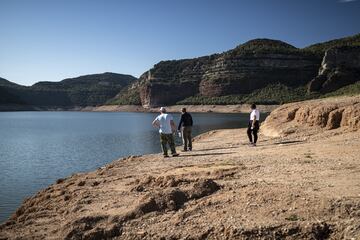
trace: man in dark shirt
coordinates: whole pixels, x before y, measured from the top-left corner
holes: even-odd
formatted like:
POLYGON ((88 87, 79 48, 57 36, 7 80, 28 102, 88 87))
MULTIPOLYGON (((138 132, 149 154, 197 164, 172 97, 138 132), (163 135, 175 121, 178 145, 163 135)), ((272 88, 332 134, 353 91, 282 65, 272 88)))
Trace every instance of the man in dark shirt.
POLYGON ((192 139, 191 134, 193 122, 192 117, 189 113, 186 112, 186 108, 182 108, 181 113, 182 111, 181 119, 178 126, 178 128, 179 132, 181 128, 183 142, 184 146, 184 151, 190 150, 191 152, 192 148, 192 139))

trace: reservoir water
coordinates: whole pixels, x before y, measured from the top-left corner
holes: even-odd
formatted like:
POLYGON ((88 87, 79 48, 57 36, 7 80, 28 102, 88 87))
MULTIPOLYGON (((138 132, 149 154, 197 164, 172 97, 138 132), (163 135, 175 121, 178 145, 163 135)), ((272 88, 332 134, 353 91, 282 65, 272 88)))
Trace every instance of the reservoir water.
MULTIPOLYGON (((125 113, 73 112, 0 112, 0 223, 6 220, 20 205, 24 199, 53 183, 59 178, 63 178, 77 172, 84 172, 94 170, 116 159, 129 155, 136 155, 160 152, 159 136, 157 130, 150 125, 157 113, 125 113)), ((193 113, 194 124, 193 131, 194 135, 215 129, 247 127, 248 114, 235 114, 193 113)), ((178 123, 181 114, 173 114, 175 122, 178 123)), ((182 142, 177 137, 177 143, 182 142)))

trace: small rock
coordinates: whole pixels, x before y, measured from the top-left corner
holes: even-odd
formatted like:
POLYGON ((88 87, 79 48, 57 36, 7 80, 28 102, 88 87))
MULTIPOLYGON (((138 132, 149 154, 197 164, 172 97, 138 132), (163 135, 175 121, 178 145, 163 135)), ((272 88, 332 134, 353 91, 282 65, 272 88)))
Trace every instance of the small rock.
POLYGON ((63 183, 65 180, 66 179, 61 178, 57 180, 56 183, 57 184, 63 183))
POLYGON ((65 195, 64 197, 64 201, 68 201, 70 199, 70 195, 65 195))
POLYGON ((144 236, 146 235, 146 232, 144 231, 138 231, 137 234, 143 237, 144 236))
POLYGON ((96 186, 100 184, 100 182, 96 181, 95 180, 92 184, 92 186, 96 186))
POLYGON ((86 182, 85 181, 81 181, 76 185, 79 186, 84 186, 86 182))
POLYGON ((140 185, 136 186, 133 190, 139 192, 143 192, 145 190, 144 186, 140 185))

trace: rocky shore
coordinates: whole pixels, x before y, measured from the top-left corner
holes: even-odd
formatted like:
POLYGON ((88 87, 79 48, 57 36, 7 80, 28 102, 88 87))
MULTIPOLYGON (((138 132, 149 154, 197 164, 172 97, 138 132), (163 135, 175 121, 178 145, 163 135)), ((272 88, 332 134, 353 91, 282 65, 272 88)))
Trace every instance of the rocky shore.
POLYGON ((0 239, 360 239, 360 133, 360 96, 332 98, 284 105, 273 111, 261 127, 260 140, 257 147, 247 146, 246 129, 218 130, 199 135, 194 142, 194 151, 182 153, 178 158, 163 159, 160 154, 133 156, 115 161, 93 172, 77 174, 58 181, 25 201, 9 220, 0 226, 0 239))

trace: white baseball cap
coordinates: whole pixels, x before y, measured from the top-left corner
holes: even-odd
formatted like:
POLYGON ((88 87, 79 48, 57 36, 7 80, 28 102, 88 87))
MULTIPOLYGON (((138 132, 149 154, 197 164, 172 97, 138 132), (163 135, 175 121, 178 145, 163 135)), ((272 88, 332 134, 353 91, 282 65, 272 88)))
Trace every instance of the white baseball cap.
POLYGON ((166 112, 166 111, 165 107, 161 107, 160 110, 160 112, 166 112))

